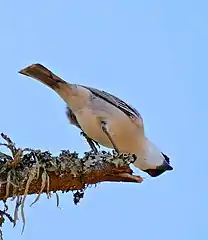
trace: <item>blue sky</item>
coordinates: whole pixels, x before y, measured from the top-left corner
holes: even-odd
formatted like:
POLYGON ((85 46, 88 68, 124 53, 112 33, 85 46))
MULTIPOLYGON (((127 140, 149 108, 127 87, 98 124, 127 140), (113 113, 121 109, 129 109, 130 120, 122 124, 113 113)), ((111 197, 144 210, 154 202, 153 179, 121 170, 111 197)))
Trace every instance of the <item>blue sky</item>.
POLYGON ((1 85, 0 103, 1 109, 0 131, 10 135, 20 147, 40 148, 58 154, 61 149, 70 149, 83 153, 88 147, 76 128, 68 124, 65 114, 65 105, 55 93, 36 81, 22 76, 17 73, 21 68, 36 62, 42 63, 69 82, 82 84, 106 90, 122 98, 138 109, 144 118, 146 135, 170 157, 174 170, 153 179, 138 171, 141 175, 147 177, 143 184, 103 183, 96 188, 93 187, 87 191, 85 197, 78 206, 73 205, 71 193, 60 195, 61 210, 55 207, 55 196, 49 201, 44 194, 38 203, 29 207, 35 196, 28 197, 25 209, 27 220, 25 231, 21 236, 21 222, 13 229, 9 223, 4 226, 5 239, 69 239, 117 239, 170 240, 181 239, 186 240, 207 239, 207 206, 208 200, 207 189, 207 140, 206 136, 208 115, 207 110, 207 15, 206 10, 208 4, 203 1, 164 1, 109 0, 101 1, 66 1, 14 1, 10 0, 1 2, 0 15, 1 37, 0 43, 1 85))

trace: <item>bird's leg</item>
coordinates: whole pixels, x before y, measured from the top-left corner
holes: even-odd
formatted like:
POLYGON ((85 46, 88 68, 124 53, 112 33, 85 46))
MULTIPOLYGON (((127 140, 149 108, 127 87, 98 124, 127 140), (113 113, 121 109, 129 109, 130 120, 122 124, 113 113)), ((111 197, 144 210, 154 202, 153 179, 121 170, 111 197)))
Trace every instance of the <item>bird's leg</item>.
POLYGON ((101 127, 103 131, 106 135, 110 141, 114 148, 117 153, 119 154, 119 151, 110 134, 108 130, 106 121, 102 120, 101 121, 101 127))
POLYGON ((95 144, 99 147, 101 146, 98 144, 99 143, 95 141, 88 137, 87 135, 83 130, 80 134, 86 139, 91 148, 94 152, 94 153, 98 153, 98 151, 95 145, 95 144))
POLYGON ((69 107, 67 107, 66 114, 70 122, 70 123, 74 125, 82 130, 80 134, 85 137, 85 138, 93 151, 96 153, 98 152, 98 151, 95 146, 95 144, 99 147, 101 146, 95 141, 88 137, 87 135, 82 129, 76 117, 76 116, 69 107))

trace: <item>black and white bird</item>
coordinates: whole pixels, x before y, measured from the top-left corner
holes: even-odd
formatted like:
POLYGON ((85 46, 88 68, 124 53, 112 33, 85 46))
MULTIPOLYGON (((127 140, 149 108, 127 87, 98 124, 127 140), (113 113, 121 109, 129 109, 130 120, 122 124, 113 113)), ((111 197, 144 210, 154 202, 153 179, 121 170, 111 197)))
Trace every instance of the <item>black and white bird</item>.
POLYGON ((38 80, 52 89, 67 103, 67 115, 71 123, 80 129, 94 151, 96 151, 95 143, 102 145, 108 148, 112 148, 121 153, 127 153, 134 154, 138 157, 133 164, 138 168, 148 173, 151 177, 156 177, 169 170, 173 170, 170 164, 169 157, 162 152, 145 136, 143 120, 141 116, 137 110, 117 97, 116 97, 109 93, 90 87, 69 83, 57 76, 41 64, 33 64, 18 72, 38 80))

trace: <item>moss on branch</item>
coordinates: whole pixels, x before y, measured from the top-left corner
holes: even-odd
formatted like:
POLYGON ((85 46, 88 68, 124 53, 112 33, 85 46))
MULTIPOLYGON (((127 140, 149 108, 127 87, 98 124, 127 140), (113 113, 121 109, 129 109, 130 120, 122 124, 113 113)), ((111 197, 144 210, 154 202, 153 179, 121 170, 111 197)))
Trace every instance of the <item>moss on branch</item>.
MULTIPOLYGON (((10 197, 16 198, 16 204, 13 222, 16 225, 18 207, 21 206, 23 223, 25 222, 23 210, 25 198, 29 194, 38 194, 34 202, 38 200, 41 194, 45 192, 50 197, 52 193, 59 191, 65 192, 66 191, 78 190, 74 195, 74 202, 77 203, 83 196, 83 190, 89 185, 107 181, 116 182, 135 182, 140 183, 144 180, 139 176, 134 176, 129 164, 135 161, 136 156, 128 154, 123 154, 119 155, 115 153, 106 152, 102 151, 96 154, 92 152, 83 153, 85 154, 81 159, 76 152, 71 152, 68 150, 61 151, 60 156, 53 156, 50 152, 38 150, 17 148, 10 138, 3 134, 1 136, 5 142, 1 144, 9 149, 12 155, 0 152, 0 200, 4 200, 4 201, 10 197)), ((3 218, 4 212, 6 217, 6 211, 2 211, 0 214, 3 218)))

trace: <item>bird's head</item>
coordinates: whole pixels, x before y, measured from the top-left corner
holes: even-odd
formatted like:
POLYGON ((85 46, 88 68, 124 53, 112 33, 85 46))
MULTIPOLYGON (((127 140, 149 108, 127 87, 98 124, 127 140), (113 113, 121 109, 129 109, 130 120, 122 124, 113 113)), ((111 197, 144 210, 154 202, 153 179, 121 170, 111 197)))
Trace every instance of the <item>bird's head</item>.
POLYGON ((148 140, 147 140, 148 142, 146 150, 146 156, 145 154, 146 159, 147 167, 144 171, 148 173, 151 177, 156 177, 167 171, 169 171, 173 170, 173 168, 170 164, 170 160, 168 156, 162 152, 158 150, 156 146, 148 140))

